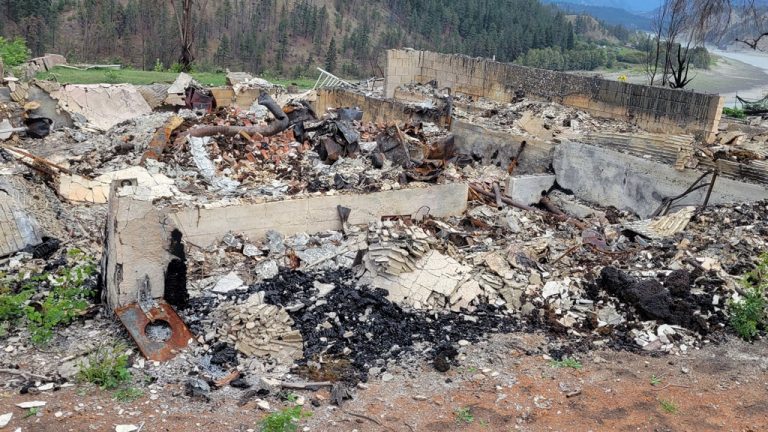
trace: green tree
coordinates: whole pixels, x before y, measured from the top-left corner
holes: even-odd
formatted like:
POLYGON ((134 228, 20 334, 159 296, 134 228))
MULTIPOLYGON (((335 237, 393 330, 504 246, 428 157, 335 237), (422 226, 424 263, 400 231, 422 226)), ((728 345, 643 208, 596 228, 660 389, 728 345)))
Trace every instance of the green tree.
POLYGON ((7 40, 0 36, 0 58, 2 58, 4 64, 8 66, 16 66, 25 62, 29 59, 29 51, 23 38, 17 37, 12 40, 7 40))
POLYGON ((329 72, 333 73, 335 71, 337 63, 337 53, 336 42, 335 37, 331 39, 326 55, 325 60, 325 69, 329 72))
POLYGON ((221 38, 220 43, 215 55, 215 60, 217 65, 224 66, 228 66, 231 58, 231 45, 228 37, 225 33, 221 38))

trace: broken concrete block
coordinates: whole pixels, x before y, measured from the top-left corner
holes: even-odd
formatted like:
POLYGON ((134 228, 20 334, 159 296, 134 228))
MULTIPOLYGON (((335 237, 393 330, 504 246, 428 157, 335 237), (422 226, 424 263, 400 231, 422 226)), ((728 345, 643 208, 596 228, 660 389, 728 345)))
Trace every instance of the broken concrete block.
POLYGON ((528 205, 538 203, 542 196, 552 188, 556 179, 556 175, 543 174, 539 175, 531 175, 513 176, 509 177, 507 184, 506 194, 512 198, 516 202, 528 205))
POLYGON ((568 286, 569 280, 564 281, 550 281, 545 284, 542 290, 542 297, 546 299, 550 297, 557 296, 561 296, 568 293, 568 286))
POLYGON ((572 197, 560 191, 556 190, 549 193, 548 197, 555 206, 567 214, 575 217, 579 219, 583 219, 595 215, 604 215, 604 213, 596 210, 591 207, 581 203, 572 197))
POLYGON ((234 272, 230 272, 219 280, 213 288, 212 291, 216 293, 223 294, 228 293, 232 291, 245 288, 243 280, 234 272))
MULTIPOLYGON (((702 175, 701 171, 690 169, 681 172, 676 170, 673 166, 600 147, 573 142, 564 142, 555 148, 553 164, 559 186, 573 191, 578 198, 606 206, 613 206, 620 209, 633 211, 642 218, 650 217, 661 204, 663 198, 677 196, 689 188, 702 175)), ((764 185, 741 182, 720 176, 717 179, 709 204, 717 204, 760 201, 768 198, 768 189, 764 185)), ((699 188, 675 203, 676 206, 693 205, 701 205, 707 193, 707 188, 699 188)))
POLYGON ((63 174, 59 177, 58 192, 59 196, 70 201, 95 203, 99 204, 108 202, 110 187, 113 181, 125 181, 127 185, 132 185, 132 189, 122 193, 134 195, 139 200, 149 201, 159 198, 174 197, 176 190, 173 180, 162 174, 151 174, 143 167, 135 166, 130 168, 101 175, 92 180, 76 175, 67 175, 63 174), (130 180, 136 180, 135 184, 130 180))
POLYGON ((273 260, 265 260, 258 263, 254 268, 254 273, 262 280, 266 279, 270 279, 276 276, 279 272, 279 268, 277 262, 273 260))
POLYGON ((91 127, 105 131, 122 122, 151 113, 151 108, 136 87, 126 84, 109 85, 105 84, 95 84, 91 85, 66 85, 51 93, 51 97, 58 100, 61 108, 71 114, 81 115, 91 127))
POLYGON ((136 188, 129 186, 121 187, 119 181, 115 181, 110 187, 110 193, 107 228, 107 236, 102 263, 107 302, 111 309, 127 305, 138 300, 140 289, 144 284, 148 284, 153 298, 162 298, 164 294, 165 276, 166 270, 173 257, 168 250, 171 238, 164 225, 165 216, 149 201, 133 196, 123 195, 136 188))
POLYGON ((497 252, 493 252, 485 255, 483 259, 486 266, 490 269, 497 275, 503 278, 512 270, 507 259, 497 252))

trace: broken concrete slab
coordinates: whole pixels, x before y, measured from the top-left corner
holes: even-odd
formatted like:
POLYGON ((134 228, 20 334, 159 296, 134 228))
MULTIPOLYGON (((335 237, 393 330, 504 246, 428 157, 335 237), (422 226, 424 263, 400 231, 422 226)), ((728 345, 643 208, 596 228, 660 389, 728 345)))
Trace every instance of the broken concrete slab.
POLYGON ((178 76, 172 85, 168 88, 167 92, 169 95, 178 94, 184 94, 186 89, 192 84, 194 80, 192 76, 186 73, 182 72, 178 76))
POLYGON ((230 272, 219 280, 215 285, 212 290, 213 292, 221 294, 225 294, 232 291, 245 288, 244 281, 234 272, 230 272))
MULTIPOLYGON (((376 275, 373 280, 373 286, 384 289, 388 291, 388 299, 399 304, 406 304, 418 309, 430 309, 434 307, 442 308, 450 304, 448 300, 453 298, 456 302, 461 300, 463 304, 467 304, 475 298, 466 298, 465 293, 457 294, 468 280, 472 268, 461 264, 452 258, 435 251, 430 251, 415 264, 416 270, 409 272, 403 272, 396 276, 384 273, 376 275)), ((474 286, 473 292, 481 292, 478 286, 474 286)))
POLYGON ((162 174, 150 174, 145 168, 136 166, 127 169, 103 174, 91 180, 77 175, 60 175, 58 185, 58 193, 62 198, 72 201, 100 204, 108 202, 111 183, 117 181, 134 186, 134 190, 129 192, 136 195, 141 200, 151 200, 159 198, 172 197, 177 193, 173 180, 162 174))
POLYGON ((51 93, 51 97, 58 100, 60 107, 71 114, 81 115, 91 127, 105 131, 124 121, 148 114, 152 111, 144 98, 135 86, 127 84, 108 85, 104 84, 95 84, 91 85, 66 85, 51 93))
POLYGON ((37 102, 39 106, 28 114, 33 118, 37 118, 44 117, 53 120, 52 128, 55 130, 66 127, 73 127, 73 122, 71 116, 60 108, 58 101, 52 98, 49 94, 45 83, 40 82, 36 82, 35 85, 30 85, 27 94, 27 100, 37 102))
MULTIPOLYGON (((703 172, 695 170, 677 171, 674 166, 659 163, 639 157, 595 146, 573 142, 564 142, 555 148, 553 164, 559 185, 566 189, 572 190, 577 197, 598 204, 632 211, 644 218, 650 217, 661 205, 664 198, 677 196, 690 187, 703 172)), ((716 183, 709 202, 715 204, 759 201, 768 198, 768 188, 762 185, 740 182, 735 180, 719 177, 716 183)), ((687 197, 675 202, 675 206, 701 205, 704 201, 708 188, 703 188, 690 193, 687 197)))
POLYGON ((528 205, 538 203, 543 195, 551 189, 555 182, 557 176, 548 174, 536 174, 534 175, 529 175, 513 176, 509 177, 506 190, 506 194, 516 202, 528 205))
POLYGON ((658 239, 669 237, 684 230, 689 223, 695 212, 696 207, 690 206, 684 208, 677 212, 672 214, 652 219, 624 223, 624 227, 647 238, 658 239))
POLYGON ((0 177, 0 256, 6 256, 29 247, 40 244, 42 240, 39 226, 37 222, 29 212, 24 209, 18 198, 20 193, 6 177, 0 177))
POLYGON ((253 79, 252 75, 246 72, 229 72, 226 76, 226 81, 228 86, 234 86, 249 81, 253 79))

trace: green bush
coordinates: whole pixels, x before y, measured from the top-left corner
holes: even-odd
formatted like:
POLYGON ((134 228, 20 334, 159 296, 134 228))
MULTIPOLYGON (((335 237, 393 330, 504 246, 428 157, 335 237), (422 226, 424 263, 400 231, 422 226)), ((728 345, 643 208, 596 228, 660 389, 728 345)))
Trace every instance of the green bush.
MULTIPOLYGON (((184 72, 184 68, 180 63, 176 62, 168 69, 169 72, 178 73, 184 72)), ((190 70, 189 73, 193 72, 193 70, 190 70)))
POLYGON ((723 109, 723 114, 730 117, 737 118, 741 119, 746 118, 746 114, 742 109, 725 107, 723 109))
POLYGON ((54 274, 45 273, 26 279, 10 279, 6 276, 0 285, 0 322, 5 322, 9 325, 24 322, 28 327, 31 341, 37 345, 45 344, 51 339, 57 326, 68 324, 88 308, 90 298, 93 294, 88 285, 89 279, 96 274, 96 265, 92 258, 73 248, 68 253, 68 257, 75 263, 70 266, 62 266, 54 274), (51 288, 43 300, 31 305, 29 301, 38 291, 39 285, 49 284, 51 288))
POLYGON ((12 40, 8 40, 0 36, 0 56, 6 66, 16 66, 26 62, 29 58, 29 51, 26 45, 26 41, 22 37, 17 37, 12 40))
POLYGON ((744 297, 738 301, 732 300, 728 302, 730 317, 730 324, 740 337, 748 341, 752 340, 758 335, 759 331, 768 328, 766 309, 767 304, 765 296, 766 288, 768 288, 768 254, 763 254, 755 270, 747 274, 743 283, 746 291, 744 297))
POLYGON ((291 408, 286 408, 280 411, 271 414, 262 419, 260 423, 260 432, 296 432, 302 418, 311 416, 311 412, 304 412, 301 406, 298 405, 291 408))
POLYGON ((106 83, 110 83, 113 84, 117 83, 120 79, 120 75, 118 71, 116 70, 111 69, 104 72, 105 80, 106 83))

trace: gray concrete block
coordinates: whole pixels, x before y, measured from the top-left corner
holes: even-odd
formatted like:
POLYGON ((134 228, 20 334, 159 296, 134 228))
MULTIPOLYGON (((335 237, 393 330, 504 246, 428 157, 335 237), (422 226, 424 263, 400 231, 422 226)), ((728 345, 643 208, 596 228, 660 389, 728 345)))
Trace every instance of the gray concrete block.
MULTIPOLYGON (((664 198, 676 196, 687 190, 703 172, 696 170, 677 171, 673 166, 596 146, 573 142, 564 142, 555 148, 553 164, 559 185, 566 189, 572 190, 578 198, 605 206, 613 206, 620 209, 633 211, 641 217, 647 218, 660 206, 664 198)), ((730 179, 718 177, 710 200, 710 204, 752 202, 768 199, 768 189, 763 185, 742 182, 730 179)), ((704 200, 708 188, 700 188, 674 204, 677 206, 700 205, 704 200)))
POLYGON ((560 191, 554 190, 548 196, 555 206, 567 214, 575 217, 579 219, 583 219, 595 215, 600 215, 605 216, 603 212, 597 210, 587 205, 581 203, 572 197, 560 191))
POLYGON ((542 195, 546 193, 553 186, 556 179, 556 175, 544 174, 536 174, 532 175, 510 176, 507 183, 506 194, 511 197, 514 201, 528 205, 538 203, 542 195))
POLYGON ((526 141, 526 147, 522 154, 515 172, 521 174, 535 174, 545 172, 550 165, 552 158, 551 154, 553 146, 552 142, 547 142, 537 139, 513 134, 507 131, 490 129, 486 127, 455 119, 451 126, 451 131, 455 137, 457 149, 462 153, 468 154, 486 164, 497 164, 506 168, 512 158, 516 156, 522 143, 526 141))

